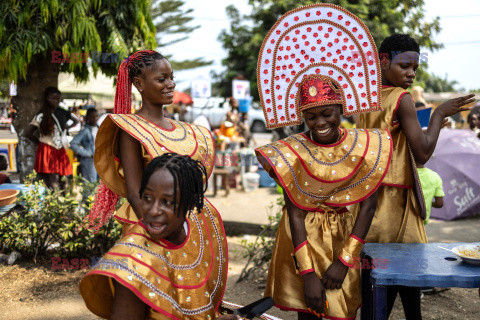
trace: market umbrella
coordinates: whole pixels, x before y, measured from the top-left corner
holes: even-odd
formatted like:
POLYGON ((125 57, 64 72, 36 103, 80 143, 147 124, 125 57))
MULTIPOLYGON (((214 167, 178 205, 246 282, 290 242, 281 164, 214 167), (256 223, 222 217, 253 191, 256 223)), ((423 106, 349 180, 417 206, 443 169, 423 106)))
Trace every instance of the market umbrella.
POLYGON ((431 158, 426 164, 427 167, 437 172, 443 180, 443 189, 445 193, 443 208, 439 209, 432 208, 431 217, 444 220, 451 220, 476 214, 480 212, 480 139, 476 137, 472 131, 468 130, 442 129, 440 134, 435 151, 431 158))
POLYGON ((187 94, 183 92, 175 91, 174 90, 173 99, 173 103, 176 104, 182 103, 186 105, 194 104, 193 103, 193 101, 191 97, 187 94))

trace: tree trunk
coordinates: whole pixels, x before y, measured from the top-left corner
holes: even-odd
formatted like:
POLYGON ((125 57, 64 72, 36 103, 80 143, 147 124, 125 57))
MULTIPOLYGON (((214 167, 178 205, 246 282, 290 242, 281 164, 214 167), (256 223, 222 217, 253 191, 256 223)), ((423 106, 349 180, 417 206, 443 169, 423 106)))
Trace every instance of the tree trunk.
POLYGON ((26 131, 32 119, 39 111, 42 107, 44 98, 44 92, 47 87, 52 86, 57 87, 60 64, 53 63, 48 59, 48 55, 35 55, 28 67, 26 78, 19 78, 17 89, 17 96, 12 100, 14 107, 17 111, 16 119, 12 122, 17 133, 19 142, 17 147, 18 153, 17 165, 20 176, 20 181, 23 182, 26 176, 33 171, 35 157, 36 145, 25 137, 26 131))

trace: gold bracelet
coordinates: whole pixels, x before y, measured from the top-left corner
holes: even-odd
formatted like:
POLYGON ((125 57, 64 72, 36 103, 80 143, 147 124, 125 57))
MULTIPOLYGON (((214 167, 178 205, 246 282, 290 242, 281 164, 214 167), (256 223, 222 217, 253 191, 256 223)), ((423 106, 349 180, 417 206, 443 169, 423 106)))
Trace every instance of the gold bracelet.
POLYGON ((356 236, 351 234, 349 238, 344 245, 340 254, 339 258, 342 263, 348 267, 354 267, 354 260, 358 260, 359 257, 365 243, 365 241, 356 236))
POLYGON ((305 241, 295 248, 292 257, 293 257, 297 273, 301 275, 315 271, 313 263, 313 260, 311 255, 309 246, 308 241, 305 241))

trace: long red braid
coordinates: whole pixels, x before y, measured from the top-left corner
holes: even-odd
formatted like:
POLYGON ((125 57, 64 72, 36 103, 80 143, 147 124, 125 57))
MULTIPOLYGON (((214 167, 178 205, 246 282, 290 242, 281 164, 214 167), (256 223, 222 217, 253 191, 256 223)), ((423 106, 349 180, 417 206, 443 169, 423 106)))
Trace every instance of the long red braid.
MULTIPOLYGON (((120 66, 117 76, 114 110, 114 114, 131 114, 131 109, 132 75, 136 76, 141 73, 143 68, 148 64, 144 63, 145 58, 149 56, 154 59, 164 59, 158 52, 151 50, 143 50, 135 53, 126 59, 120 66)), ((98 188, 90 214, 86 218, 87 228, 91 228, 96 232, 105 224, 110 220, 114 212, 119 196, 108 188, 102 181, 98 188)))

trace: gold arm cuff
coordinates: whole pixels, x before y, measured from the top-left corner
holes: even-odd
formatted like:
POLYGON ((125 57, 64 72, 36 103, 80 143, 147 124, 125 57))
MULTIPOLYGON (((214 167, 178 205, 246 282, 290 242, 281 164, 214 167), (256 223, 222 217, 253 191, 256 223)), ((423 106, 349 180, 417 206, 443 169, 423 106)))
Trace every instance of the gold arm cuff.
POLYGON ((364 241, 354 236, 350 235, 350 236, 344 245, 341 252, 339 256, 339 258, 343 264, 349 267, 353 267, 354 263, 354 260, 358 260, 359 257, 364 245, 364 241))
POLYGON ((306 243, 303 243, 297 247, 292 255, 293 256, 297 273, 302 275, 306 273, 313 272, 315 271, 312 257, 310 252, 310 248, 308 242, 304 242, 306 243))

